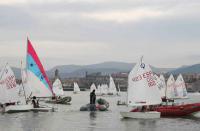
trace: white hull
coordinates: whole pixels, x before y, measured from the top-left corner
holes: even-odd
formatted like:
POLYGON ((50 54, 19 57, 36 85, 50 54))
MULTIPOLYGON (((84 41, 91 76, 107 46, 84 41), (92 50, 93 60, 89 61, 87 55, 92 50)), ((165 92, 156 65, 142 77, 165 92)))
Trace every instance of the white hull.
POLYGON ((32 107, 33 109, 32 105, 10 105, 6 107, 5 108, 5 112, 8 113, 12 113, 25 112, 31 111, 32 107))
POLYGON ((54 112, 56 110, 54 108, 50 107, 42 107, 38 108, 32 108, 31 111, 38 112, 54 112))
POLYGON ((127 118, 142 119, 153 119, 160 118, 160 112, 152 111, 148 112, 120 112, 120 113, 123 118, 127 118))

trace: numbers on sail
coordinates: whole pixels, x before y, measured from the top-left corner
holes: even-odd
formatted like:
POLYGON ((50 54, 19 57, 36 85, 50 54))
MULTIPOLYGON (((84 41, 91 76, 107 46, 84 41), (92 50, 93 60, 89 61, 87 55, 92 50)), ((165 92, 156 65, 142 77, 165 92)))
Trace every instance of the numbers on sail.
POLYGON ((154 79, 152 71, 148 71, 150 72, 146 72, 131 79, 135 82, 138 81, 139 81, 143 79, 146 79, 148 83, 148 86, 151 87, 156 85, 156 83, 154 79))
POLYGON ((5 80, 0 81, 1 86, 2 85, 5 84, 7 88, 7 89, 11 89, 16 87, 16 83, 15 78, 12 74, 12 76, 9 76, 4 79, 5 80))

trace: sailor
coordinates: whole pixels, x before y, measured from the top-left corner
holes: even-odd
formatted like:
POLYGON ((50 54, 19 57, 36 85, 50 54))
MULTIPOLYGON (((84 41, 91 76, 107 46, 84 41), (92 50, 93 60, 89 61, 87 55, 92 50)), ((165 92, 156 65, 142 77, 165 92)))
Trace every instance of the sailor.
POLYGON ((147 106, 142 106, 141 111, 142 112, 148 111, 147 110, 147 106))
POLYGON ((96 104, 95 106, 96 101, 96 97, 95 90, 93 90, 90 94, 90 111, 96 111, 96 104))
POLYGON ((96 100, 96 96, 95 91, 94 89, 90 94, 90 104, 95 104, 96 100))
POLYGON ((36 102, 36 96, 33 96, 32 103, 34 108, 39 108, 39 104, 38 99, 36 102))

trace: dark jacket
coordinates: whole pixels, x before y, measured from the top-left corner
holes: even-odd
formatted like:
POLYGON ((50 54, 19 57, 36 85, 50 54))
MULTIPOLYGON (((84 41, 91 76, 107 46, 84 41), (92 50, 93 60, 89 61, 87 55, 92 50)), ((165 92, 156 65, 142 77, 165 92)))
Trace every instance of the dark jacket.
POLYGON ((96 95, 94 91, 90 93, 90 104, 95 104, 96 100, 96 95))

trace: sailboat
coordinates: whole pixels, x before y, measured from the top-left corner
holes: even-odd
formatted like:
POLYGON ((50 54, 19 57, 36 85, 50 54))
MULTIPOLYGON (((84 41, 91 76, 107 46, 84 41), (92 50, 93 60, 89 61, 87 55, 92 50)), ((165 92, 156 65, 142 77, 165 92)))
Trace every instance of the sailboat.
POLYGON ((94 83, 90 86, 90 91, 91 93, 94 89, 96 92, 97 89, 94 83))
POLYGON ((153 77, 153 73, 149 65, 145 63, 144 62, 142 58, 141 57, 141 61, 137 63, 130 73, 129 72, 128 81, 128 93, 127 102, 128 106, 134 107, 138 107, 135 109, 131 110, 133 111, 125 112, 120 112, 123 118, 136 118, 143 119, 160 118, 160 112, 154 111, 143 111, 137 108, 143 108, 142 109, 147 106, 155 105, 159 105, 162 101, 161 102, 161 97, 157 86, 155 81, 153 77))
POLYGON ((114 81, 112 77, 110 75, 110 79, 108 91, 108 95, 116 95, 117 93, 116 87, 114 81))
POLYGON ((6 64, 6 65, 2 71, 1 70, 0 79, 0 103, 6 106, 5 107, 3 111, 4 112, 9 113, 22 112, 26 112, 31 110, 32 108, 32 106, 27 104, 24 102, 20 101, 19 92, 20 87, 16 84, 16 80, 14 74, 14 73, 8 64, 6 64))
POLYGON ((98 85, 96 90, 95 93, 98 97, 99 96, 102 95, 101 91, 101 87, 102 86, 98 85))
POLYGON ((107 93, 106 84, 102 84, 101 87, 101 93, 102 95, 106 95, 107 93))
POLYGON ((66 105, 71 104, 69 102, 71 101, 71 97, 69 96, 64 96, 64 93, 62 84, 60 80, 60 79, 57 78, 54 82, 53 85, 53 92, 55 95, 55 97, 50 100, 46 101, 46 103, 62 104, 68 104, 66 105))
POLYGON ((80 90, 78 83, 74 82, 74 94, 75 94, 81 91, 80 90))
POLYGON ((161 91, 161 96, 162 98, 165 97, 166 88, 166 84, 164 76, 161 74, 159 78, 161 82, 161 86, 162 84, 161 88, 160 93, 161 91))
MULTIPOLYGON (((32 45, 29 39, 27 39, 27 48, 26 65, 26 69, 27 81, 27 85, 31 90, 31 96, 34 96, 38 98, 48 98, 54 96, 53 90, 52 89, 52 85, 51 85, 49 80, 37 54, 32 45)), ((55 109, 51 107, 40 107, 38 108, 34 108, 31 110, 36 111, 52 111, 55 109)))
POLYGON ((119 85, 118 83, 117 89, 118 87, 117 95, 120 96, 121 92, 119 85))
POLYGON ((176 89, 174 76, 171 74, 167 81, 166 96, 167 99, 173 99, 177 97, 178 95, 177 89, 176 89))
POLYGON ((172 74, 171 74, 167 82, 167 84, 165 96, 163 100, 164 100, 165 104, 157 107, 153 110, 160 112, 162 117, 181 117, 189 115, 194 115, 200 111, 200 103, 196 103, 186 104, 183 103, 179 104, 174 104, 174 99, 184 97, 182 98, 187 97, 186 89, 184 85, 183 79, 181 75, 180 74, 176 81, 176 83, 173 76, 172 74), (170 105, 169 106, 168 102, 172 101, 173 103, 170 105), (181 95, 179 95, 179 93, 180 91, 181 95))
POLYGON ((188 98, 187 93, 187 92, 184 80, 181 74, 180 73, 175 82, 175 84, 177 91, 177 95, 178 93, 177 98, 182 99, 188 98))
POLYGON ((166 87, 165 83, 163 83, 163 77, 162 80, 155 74, 154 77, 155 80, 160 92, 161 98, 165 97, 165 93, 166 87))
POLYGON ((53 85, 53 91, 56 96, 63 96, 64 94, 64 93, 61 81, 57 78, 54 82, 53 85))

